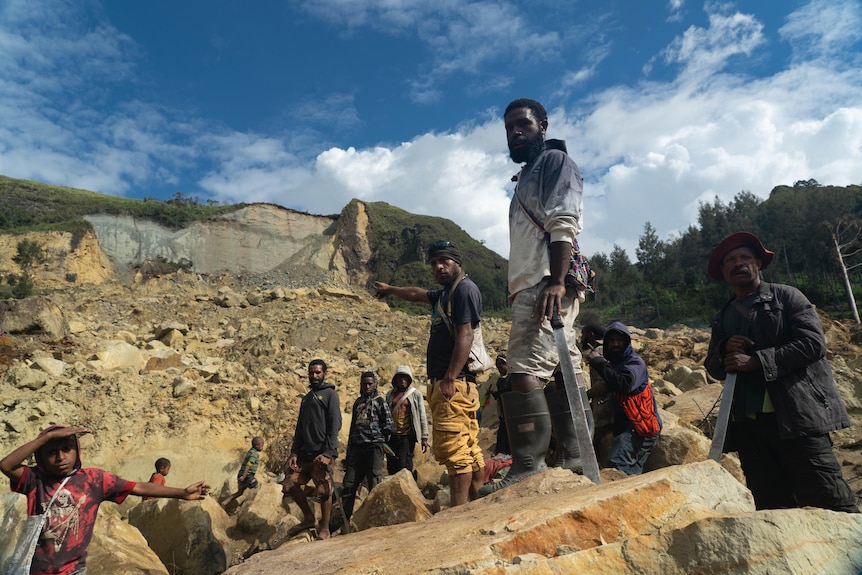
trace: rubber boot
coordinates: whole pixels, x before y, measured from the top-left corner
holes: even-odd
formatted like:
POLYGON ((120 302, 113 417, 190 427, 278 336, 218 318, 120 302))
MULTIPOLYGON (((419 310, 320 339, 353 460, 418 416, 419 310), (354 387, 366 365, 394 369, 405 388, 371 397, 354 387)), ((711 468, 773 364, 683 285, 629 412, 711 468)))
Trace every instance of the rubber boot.
POLYGON ((512 464, 506 477, 501 482, 485 484, 478 492, 480 498, 547 469, 545 458, 551 435, 551 420, 543 390, 537 389, 527 393, 511 392, 503 394, 501 398, 512 455, 512 464))
MULTIPOLYGON (((546 388, 545 393, 553 426, 553 431, 556 442, 556 459, 553 466, 565 468, 579 474, 583 474, 583 468, 577 436, 565 389, 546 388)), ((591 424, 588 416, 588 426, 591 424)))

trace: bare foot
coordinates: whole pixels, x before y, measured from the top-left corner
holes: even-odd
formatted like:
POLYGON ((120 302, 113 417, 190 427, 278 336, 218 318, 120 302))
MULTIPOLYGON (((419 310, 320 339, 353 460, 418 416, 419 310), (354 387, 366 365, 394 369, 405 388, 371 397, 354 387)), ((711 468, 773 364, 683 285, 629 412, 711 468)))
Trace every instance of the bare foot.
POLYGON ((316 537, 314 538, 317 540, 325 540, 330 538, 331 536, 330 532, 328 528, 318 528, 318 532, 316 537))

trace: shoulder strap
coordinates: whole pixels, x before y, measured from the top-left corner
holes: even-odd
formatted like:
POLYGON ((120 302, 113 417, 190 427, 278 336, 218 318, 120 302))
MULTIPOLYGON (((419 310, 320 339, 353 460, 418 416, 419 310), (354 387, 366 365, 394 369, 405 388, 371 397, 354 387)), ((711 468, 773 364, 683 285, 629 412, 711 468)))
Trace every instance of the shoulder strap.
POLYGON ((417 391, 417 388, 411 386, 407 391, 406 390, 400 399, 392 406, 391 411, 394 413, 401 405, 407 398, 417 391))
MULTIPOLYGON (((48 504, 44 509, 43 513, 47 513, 48 510, 54 502, 59 494, 61 490, 65 485, 67 481, 71 478, 72 475, 67 475, 60 484, 55 491, 48 504)), ((77 472, 77 468, 73 474, 77 472)))
POLYGON ((452 299, 456 289, 466 276, 462 271, 454 281, 446 297, 446 308, 445 311, 441 303, 442 299, 442 293, 440 298, 437 299, 436 306, 437 310, 441 317, 449 332, 451 337, 455 338, 455 328, 452 319, 452 299))
POLYGON ((516 185, 513 193, 513 197, 517 200, 519 206, 531 222, 537 227, 544 233, 547 234, 547 232, 544 227, 540 220, 526 207, 520 196, 518 192, 518 186, 516 185))

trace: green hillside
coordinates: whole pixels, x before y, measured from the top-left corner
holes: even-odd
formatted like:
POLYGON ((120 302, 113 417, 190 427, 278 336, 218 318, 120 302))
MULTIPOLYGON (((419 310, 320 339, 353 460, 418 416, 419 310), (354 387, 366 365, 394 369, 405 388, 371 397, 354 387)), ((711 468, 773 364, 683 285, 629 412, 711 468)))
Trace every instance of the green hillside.
POLYGON ((127 215, 153 220, 171 229, 181 229, 193 221, 205 219, 217 214, 240 209, 245 204, 225 205, 215 205, 211 203, 202 203, 195 198, 178 193, 167 201, 151 199, 135 199, 109 195, 74 188, 52 185, 0 176, 0 233, 59 230, 81 234, 92 227, 82 216, 93 214, 127 215))

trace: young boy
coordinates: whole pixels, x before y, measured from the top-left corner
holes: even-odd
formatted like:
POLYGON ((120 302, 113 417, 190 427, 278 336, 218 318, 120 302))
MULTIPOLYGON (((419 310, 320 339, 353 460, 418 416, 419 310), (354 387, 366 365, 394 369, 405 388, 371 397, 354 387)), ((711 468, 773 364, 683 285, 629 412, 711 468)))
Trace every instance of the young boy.
MULTIPOLYGON (((148 482, 159 485, 166 485, 165 479, 170 471, 171 463, 167 458, 158 458, 155 463, 155 467, 156 471, 152 474, 148 482)), ((144 501, 155 499, 154 497, 142 497, 144 501)))
POLYGON ((0 469, 10 480, 11 490, 27 495, 28 515, 47 514, 47 520, 36 548, 31 568, 31 575, 84 573, 88 546, 92 537, 98 507, 102 501, 123 502, 129 494, 190 500, 203 499, 211 488, 202 480, 183 489, 148 483, 127 481, 101 469, 93 468, 82 468, 78 434, 91 433, 88 429, 70 426, 52 425, 41 432, 37 438, 12 451, 0 461, 0 469), (22 464, 31 454, 35 456, 36 466, 29 467, 22 464), (52 497, 65 479, 65 484, 51 506, 46 509, 52 497))
POLYGON ((238 491, 221 502, 222 507, 226 507, 241 495, 248 488, 255 489, 260 483, 256 480, 255 475, 259 465, 260 452, 264 446, 264 441, 262 437, 257 436, 252 439, 251 447, 247 452, 244 458, 237 476, 238 484, 238 491))

